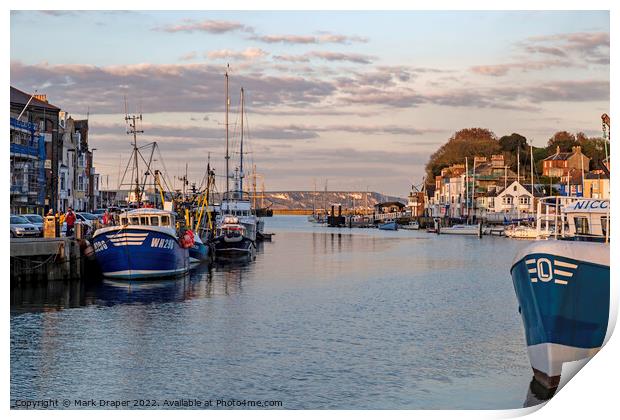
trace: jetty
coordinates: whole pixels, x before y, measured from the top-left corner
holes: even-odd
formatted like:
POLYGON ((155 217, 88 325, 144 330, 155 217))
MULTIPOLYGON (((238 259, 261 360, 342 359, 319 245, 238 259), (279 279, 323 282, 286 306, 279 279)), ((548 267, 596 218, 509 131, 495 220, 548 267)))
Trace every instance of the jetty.
POLYGON ((84 253, 81 249, 80 241, 73 238, 10 238, 10 260, 11 282, 30 282, 54 280, 65 280, 82 278, 85 271, 85 259, 82 255, 88 252, 86 247, 84 253))

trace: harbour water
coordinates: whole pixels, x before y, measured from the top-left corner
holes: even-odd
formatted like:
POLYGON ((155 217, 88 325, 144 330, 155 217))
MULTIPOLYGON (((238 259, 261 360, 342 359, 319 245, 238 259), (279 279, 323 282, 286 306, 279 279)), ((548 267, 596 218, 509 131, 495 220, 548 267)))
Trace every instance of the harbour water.
POLYGON ((260 245, 255 261, 240 264, 221 264, 200 267, 183 279, 152 282, 50 282, 45 285, 12 287, 11 295, 11 400, 55 398, 64 399, 196 399, 279 400, 285 409, 491 409, 523 407, 532 375, 509 269, 514 254, 524 243, 495 237, 439 236, 420 231, 383 231, 375 229, 335 229, 309 224, 304 217, 280 216, 266 219, 266 231, 276 233, 272 241, 260 245))

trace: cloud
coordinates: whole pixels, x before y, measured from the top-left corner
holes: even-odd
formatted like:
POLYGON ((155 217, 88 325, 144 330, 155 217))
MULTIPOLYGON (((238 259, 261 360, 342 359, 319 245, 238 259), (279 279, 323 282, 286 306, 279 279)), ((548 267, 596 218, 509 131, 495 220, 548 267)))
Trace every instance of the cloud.
POLYGON ((525 59, 519 56, 518 61, 487 65, 479 65, 469 68, 472 72, 481 75, 497 77, 506 75, 513 70, 519 70, 525 72, 537 70, 543 70, 555 67, 569 68, 574 67, 586 67, 588 63, 604 65, 609 64, 609 33, 603 32, 581 32, 529 37, 524 41, 517 43, 517 47, 529 56, 525 59), (552 59, 531 60, 531 56, 554 57, 552 59))
POLYGON ((599 64, 609 64, 609 58, 610 36, 609 32, 579 32, 575 33, 567 33, 530 37, 520 44, 522 48, 531 53, 559 56, 571 56, 575 59, 584 60, 590 63, 599 64))
POLYGON ((307 54, 308 56, 334 62, 335 61, 340 61, 351 62, 361 64, 370 64, 376 57, 368 55, 363 54, 349 53, 331 52, 327 51, 312 51, 307 54))
MULTIPOLYGON (((275 140, 306 140, 317 139, 323 134, 331 134, 340 132, 369 135, 401 135, 416 136, 441 131, 434 129, 421 129, 409 126, 387 125, 361 125, 351 124, 329 125, 309 125, 286 124, 282 125, 258 125, 246 133, 248 139, 275 140)), ((221 141, 224 137, 224 128, 177 124, 153 124, 145 122, 142 127, 145 132, 145 136, 149 138, 178 139, 184 139, 190 142, 194 139, 213 140, 221 141)), ((125 124, 93 123, 92 128, 93 133, 99 135, 119 135, 126 132, 125 124)), ((200 119, 191 117, 192 122, 200 119)), ((231 127, 231 135, 235 128, 231 127)))
POLYGON ((539 85, 534 86, 503 88, 498 88, 493 91, 496 95, 506 98, 520 98, 525 99, 533 103, 550 102, 577 102, 600 101, 609 101, 610 95, 610 85, 608 81, 588 80, 576 80, 572 81, 549 81, 539 85))
POLYGON ((360 64, 371 64, 377 57, 363 54, 322 51, 311 51, 301 55, 289 55, 285 54, 281 55, 277 55, 272 58, 277 61, 300 62, 308 62, 312 59, 318 59, 333 62, 350 62, 360 64))
MULTIPOLYGON (((31 65, 13 61, 11 65, 11 83, 17 87, 22 86, 27 90, 38 89, 45 92, 53 103, 77 113, 90 107, 93 113, 114 113, 123 112, 123 96, 128 95, 130 100, 137 101, 141 98, 144 112, 222 112, 224 67, 201 63, 169 64, 142 64, 103 66, 68 64, 64 65, 51 65, 44 63, 31 65)), ((240 86, 244 86, 253 107, 305 106, 319 103, 333 94, 336 88, 331 81, 314 78, 283 75, 279 76, 265 75, 259 72, 250 74, 237 74, 231 81, 231 92, 236 92, 240 86)))
POLYGON ((196 59, 197 57, 198 56, 196 51, 192 51, 190 52, 185 54, 179 57, 179 60, 184 61, 188 61, 196 59))
POLYGON ((515 62, 491 65, 480 65, 471 67, 470 70, 474 73, 486 76, 503 76, 513 70, 519 70, 523 72, 527 72, 535 70, 540 70, 555 67, 573 67, 576 65, 567 60, 543 60, 539 61, 531 61, 515 62))
POLYGON ((253 60, 258 59, 269 55, 269 53, 259 48, 252 47, 248 47, 243 51, 236 51, 225 49, 213 51, 206 53, 206 56, 211 59, 230 59, 253 60))
POLYGON ((152 30, 171 33, 185 32, 186 33, 203 32, 213 34, 223 34, 223 33, 239 31, 244 32, 253 32, 254 29, 239 22, 220 20, 211 20, 209 19, 198 21, 191 19, 184 19, 181 23, 156 27, 152 30))
POLYGON ((369 41, 367 38, 359 36, 350 36, 325 32, 318 35, 297 35, 291 34, 269 35, 257 35, 250 37, 250 39, 272 44, 272 43, 295 44, 324 44, 328 43, 345 44, 349 44, 355 42, 365 43, 369 41))

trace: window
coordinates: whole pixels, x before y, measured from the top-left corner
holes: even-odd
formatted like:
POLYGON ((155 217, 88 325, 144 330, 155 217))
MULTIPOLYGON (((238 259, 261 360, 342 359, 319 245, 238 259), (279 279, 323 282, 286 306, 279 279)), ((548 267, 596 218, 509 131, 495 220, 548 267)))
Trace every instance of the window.
POLYGON ((65 190, 66 187, 65 182, 66 184, 65 177, 65 173, 61 173, 60 182, 60 188, 61 190, 65 190))
POLYGON ((513 186, 513 191, 515 191, 516 193, 517 189, 517 186, 515 186, 517 185, 513 186))
POLYGON ((575 232, 576 234, 585 235, 589 235, 590 231, 588 221, 589 220, 585 217, 574 217, 575 228, 575 232))
POLYGON ((164 226, 169 226, 170 224, 169 216, 161 216, 161 225, 164 226))
POLYGON ((506 196, 502 197, 502 204, 509 205, 511 205, 513 202, 513 197, 510 195, 504 195, 506 196))
POLYGON ((140 219, 140 224, 142 225, 146 225, 150 224, 148 222, 148 217, 146 216, 141 216, 140 219))
POLYGON ((153 226, 159 226, 159 218, 156 216, 151 216, 150 221, 150 225, 153 226))
POLYGON ((527 196, 521 196, 519 199, 519 204, 524 205, 529 205, 530 201, 529 197, 527 196))
POLYGON ((132 225, 139 225, 139 218, 137 217, 132 217, 129 219, 129 223, 132 225))

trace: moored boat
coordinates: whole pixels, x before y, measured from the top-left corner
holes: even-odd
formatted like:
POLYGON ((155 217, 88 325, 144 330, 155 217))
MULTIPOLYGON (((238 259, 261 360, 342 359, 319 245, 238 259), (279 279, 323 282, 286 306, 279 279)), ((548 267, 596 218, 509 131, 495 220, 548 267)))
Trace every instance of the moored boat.
POLYGON ((396 221, 387 221, 389 222, 382 223, 378 225, 378 229, 383 230, 390 230, 394 231, 398 230, 398 225, 396 221))
POLYGON ((449 227, 442 227, 439 231, 440 234, 469 235, 481 236, 482 228, 480 224, 471 225, 467 224, 456 224, 449 227))
POLYGON ((555 389, 559 385, 563 363, 587 359, 597 353, 603 344, 607 333, 610 299, 609 208, 609 200, 576 199, 571 203, 556 205, 555 214, 561 215, 565 222, 558 225, 563 229, 557 233, 558 239, 532 243, 517 253, 511 268, 512 279, 524 327, 529 357, 535 380, 548 389, 555 389))
POLYGON ((403 229, 410 230, 419 230, 420 228, 419 222, 416 221, 412 221, 407 224, 406 224, 399 226, 403 229))
POLYGON ((216 256, 221 257, 228 257, 238 255, 251 255, 255 250, 255 241, 248 237, 246 227, 240 223, 236 216, 228 215, 224 215, 221 222, 218 226, 216 234, 213 243, 215 248, 216 256))
POLYGON ((189 270, 189 244, 184 245, 181 241, 175 226, 175 216, 173 212, 149 208, 143 208, 134 210, 121 214, 119 218, 119 225, 100 228, 93 234, 93 244, 95 255, 102 273, 105 277, 129 280, 171 276, 183 274, 189 270))

